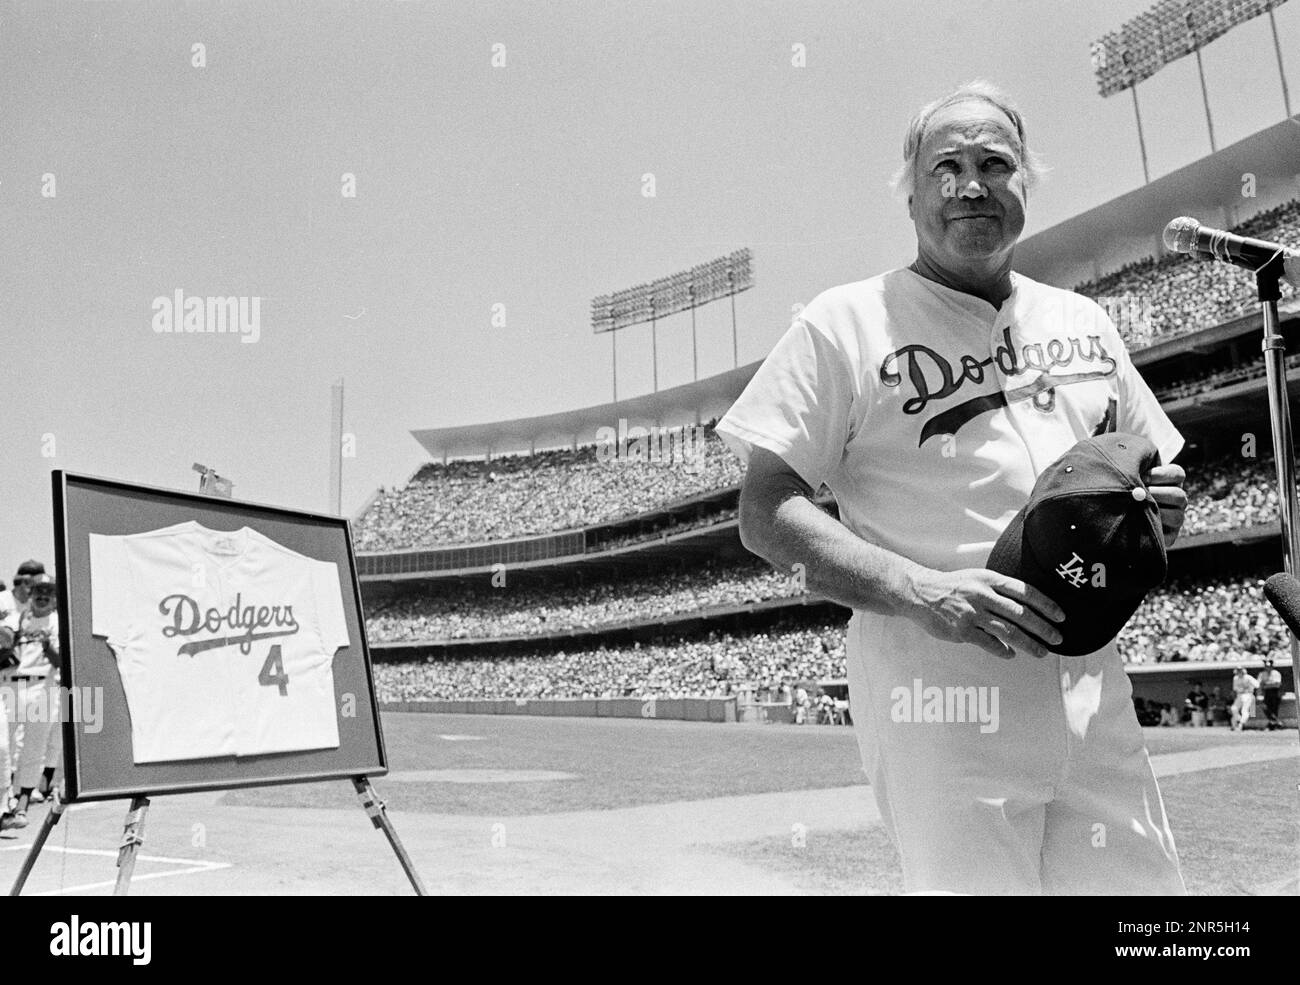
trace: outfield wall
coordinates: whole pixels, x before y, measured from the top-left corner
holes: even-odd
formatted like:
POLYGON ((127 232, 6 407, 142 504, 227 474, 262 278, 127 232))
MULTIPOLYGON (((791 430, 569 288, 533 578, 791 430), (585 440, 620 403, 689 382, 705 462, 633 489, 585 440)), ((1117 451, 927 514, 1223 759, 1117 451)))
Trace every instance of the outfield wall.
POLYGON ((718 722, 737 722, 737 703, 735 697, 725 698, 664 698, 648 699, 632 698, 590 699, 522 699, 441 700, 380 703, 380 710, 394 712, 427 712, 459 714, 531 715, 538 716, 637 718, 718 722))

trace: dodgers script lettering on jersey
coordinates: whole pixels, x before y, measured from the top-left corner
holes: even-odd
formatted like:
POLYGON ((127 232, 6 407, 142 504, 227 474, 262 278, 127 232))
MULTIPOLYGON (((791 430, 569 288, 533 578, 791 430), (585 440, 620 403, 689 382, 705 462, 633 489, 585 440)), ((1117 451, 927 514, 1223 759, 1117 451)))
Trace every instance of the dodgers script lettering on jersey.
POLYGON ((337 565, 299 555, 247 526, 233 532, 210 530, 192 521, 136 535, 90 535, 92 630, 105 637, 116 658, 131 718, 134 762, 141 763, 336 748, 339 742, 332 667, 335 652, 349 643, 337 565))
POLYGON ((170 624, 163 627, 162 634, 168 638, 193 636, 204 632, 215 633, 224 626, 241 631, 235 636, 217 636, 181 644, 177 652, 193 654, 207 649, 235 644, 239 645, 241 653, 248 654, 255 641, 291 635, 298 632, 299 626, 294 618, 291 605, 254 607, 241 605, 242 596, 237 593, 234 603, 224 616, 217 608, 209 608, 200 618, 200 605, 194 598, 182 593, 165 597, 158 607, 163 615, 171 618, 170 624), (258 634, 255 629, 272 626, 289 628, 258 634))
MULTIPOLYGON (((1099 334, 1088 335, 1085 343, 1077 336, 1050 339, 1045 346, 1037 343, 1022 344, 1019 357, 1008 327, 1002 328, 1002 340, 993 354, 981 359, 970 353, 959 357, 960 375, 944 355, 922 344, 905 345, 886 356, 878 373, 885 386, 898 387, 903 380, 896 368, 900 361, 906 361, 909 380, 915 393, 901 405, 905 414, 920 414, 932 403, 956 395, 967 380, 977 386, 984 382, 986 369, 996 362, 998 370, 1009 378, 1032 372, 1031 381, 1021 386, 968 399, 932 416, 922 427, 919 439, 921 444, 937 434, 956 434, 966 422, 982 414, 1020 400, 1033 399, 1037 408, 1049 413, 1054 409, 1056 388, 1113 376, 1117 366, 1116 360, 1108 354, 1099 334), (1083 364, 1099 364, 1099 368, 1062 373, 1055 372, 1058 367, 1072 370, 1083 364)), ((1107 415, 1099 421, 1094 433, 1113 431, 1114 400, 1108 402, 1107 415)))

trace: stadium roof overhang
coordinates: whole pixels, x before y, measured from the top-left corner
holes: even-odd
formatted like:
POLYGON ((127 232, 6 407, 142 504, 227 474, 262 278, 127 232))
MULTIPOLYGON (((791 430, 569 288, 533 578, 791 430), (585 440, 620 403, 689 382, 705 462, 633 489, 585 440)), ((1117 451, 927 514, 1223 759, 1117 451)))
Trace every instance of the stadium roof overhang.
POLYGON ((1259 212, 1300 196, 1300 116, 1284 120, 1208 156, 1022 240, 1016 248, 1015 268, 1033 279, 1068 289, 1116 270, 1130 262, 1165 253, 1160 234, 1171 219, 1187 214, 1210 226, 1229 229, 1259 212))
POLYGON ((601 428, 610 428, 621 434, 620 421, 625 421, 627 426, 650 426, 671 427, 705 423, 723 415, 743 390, 762 362, 757 361, 699 381, 627 399, 554 414, 487 423, 413 430, 412 435, 434 459, 477 458, 489 453, 493 455, 594 444, 601 428))

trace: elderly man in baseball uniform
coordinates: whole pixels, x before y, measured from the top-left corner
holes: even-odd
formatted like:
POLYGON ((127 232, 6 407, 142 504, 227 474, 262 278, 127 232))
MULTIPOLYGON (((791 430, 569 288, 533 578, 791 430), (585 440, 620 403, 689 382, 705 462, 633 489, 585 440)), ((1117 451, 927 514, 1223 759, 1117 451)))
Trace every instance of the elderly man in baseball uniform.
POLYGON ((985 894, 1095 893, 1178 894, 1185 892, 1172 837, 1114 640, 1084 657, 1052 654, 1064 613, 1045 593, 985 566, 996 540, 1028 500, 1038 474, 1081 439, 1116 430, 1146 437, 1159 452, 1161 463, 1144 476, 1169 545, 1182 526, 1184 472, 1171 462, 1184 443, 1135 369, 1114 325, 1096 303, 1013 272, 1012 253, 1024 226, 1027 193, 1039 173, 1019 114, 994 86, 974 82, 923 108, 907 130, 900 180, 917 236, 917 259, 908 267, 825 291, 805 307, 716 430, 749 465, 741 493, 740 533, 745 546, 784 570, 803 564, 808 586, 854 610, 847 631, 850 701, 863 762, 910 892, 985 894), (838 523, 810 501, 824 483, 839 503, 838 523), (942 699, 953 694, 978 696, 976 716, 942 699))

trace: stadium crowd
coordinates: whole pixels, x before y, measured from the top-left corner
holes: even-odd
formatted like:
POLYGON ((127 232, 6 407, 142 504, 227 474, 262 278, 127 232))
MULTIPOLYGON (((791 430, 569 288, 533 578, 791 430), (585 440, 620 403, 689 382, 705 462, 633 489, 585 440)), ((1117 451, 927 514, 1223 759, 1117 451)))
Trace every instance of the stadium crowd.
POLYGON ((1258 457, 1231 455, 1189 468, 1185 486, 1188 497, 1182 536, 1238 529, 1272 522, 1278 518, 1278 501, 1273 460, 1265 448, 1258 457))
POLYGON ((374 664, 376 684, 381 701, 400 701, 502 697, 557 698, 728 696, 744 688, 775 695, 785 685, 787 691, 798 683, 842 679, 846 672, 843 624, 830 621, 800 625, 793 620, 762 632, 745 634, 711 633, 702 638, 620 647, 593 646, 552 653, 493 659, 468 659, 374 664))
MULTIPOLYGON (((1249 379, 1262 378, 1266 373, 1263 355, 1253 361, 1227 369, 1202 372, 1180 380, 1176 383, 1153 391, 1162 403, 1185 398, 1249 379)), ((1285 364, 1288 369, 1300 366, 1300 352, 1286 358, 1285 364)))
POLYGON ((358 550, 374 551, 480 542, 572 529, 634 516, 700 494, 738 485, 744 472, 741 464, 709 427, 704 430, 697 456, 684 462, 677 458, 640 461, 600 454, 596 445, 487 460, 427 464, 403 489, 383 490, 355 526, 355 545, 358 550))
POLYGON ((1269 656, 1289 657, 1289 644, 1285 624, 1263 595, 1264 577, 1242 577, 1223 580, 1204 581, 1175 580, 1150 593, 1118 637, 1119 650, 1125 662, 1144 663, 1183 661, 1229 661, 1269 656))
POLYGON ((589 545, 589 550, 594 551, 612 550, 633 544, 662 539, 667 537, 737 519, 739 514, 738 508, 733 506, 715 508, 693 516, 678 518, 649 530, 630 533, 598 539, 589 545))
MULTIPOLYGON (((1116 318, 1117 325, 1131 349, 1140 348, 1155 341, 1209 328, 1256 309, 1257 299, 1254 277, 1249 271, 1226 264, 1196 260, 1178 253, 1162 257, 1144 259, 1096 280, 1080 284, 1073 290, 1099 301, 1105 307, 1122 312, 1130 308, 1118 299, 1138 299, 1143 316, 1136 319, 1116 318)), ((1294 200, 1256 216, 1231 230, 1237 234, 1296 246, 1300 245, 1300 200, 1294 200)), ((1294 291, 1284 284, 1284 298, 1294 296, 1294 291)))
POLYGON ((792 578, 755 559, 734 565, 707 564, 687 570, 666 570, 628 576, 613 575, 595 582, 509 583, 499 589, 458 582, 432 593, 398 599, 377 608, 367 619, 369 638, 384 642, 479 638, 537 634, 651 620, 722 606, 737 606, 797 594, 799 589, 792 578))

